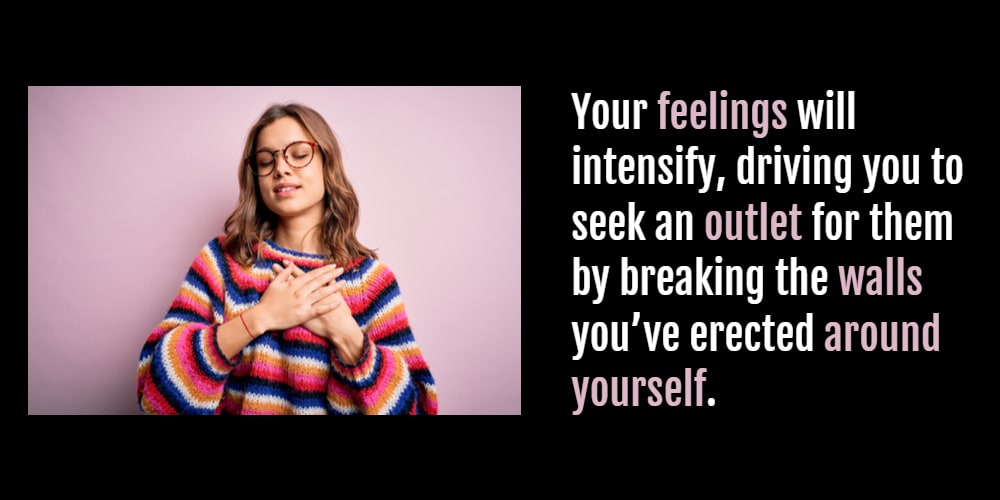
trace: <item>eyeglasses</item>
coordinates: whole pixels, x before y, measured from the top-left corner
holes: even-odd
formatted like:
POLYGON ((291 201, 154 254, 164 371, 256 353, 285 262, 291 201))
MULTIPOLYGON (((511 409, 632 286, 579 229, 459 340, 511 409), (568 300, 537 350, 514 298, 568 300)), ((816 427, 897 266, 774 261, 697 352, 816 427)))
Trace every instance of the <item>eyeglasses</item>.
POLYGON ((267 176, 272 172, 277 160, 277 154, 281 153, 288 165, 295 168, 303 168, 309 165, 314 155, 314 151, 318 144, 314 142, 306 141, 296 141, 286 146, 284 149, 271 151, 261 150, 257 152, 252 156, 246 159, 246 161, 251 170, 258 176, 267 176))

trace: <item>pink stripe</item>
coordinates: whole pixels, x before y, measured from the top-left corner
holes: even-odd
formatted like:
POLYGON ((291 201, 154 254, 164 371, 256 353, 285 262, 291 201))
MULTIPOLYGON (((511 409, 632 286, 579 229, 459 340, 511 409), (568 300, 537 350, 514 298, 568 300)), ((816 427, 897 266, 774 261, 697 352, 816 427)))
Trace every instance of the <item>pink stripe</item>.
POLYGON ((392 284, 395 280, 395 276, 391 272, 388 267, 379 262, 369 269, 369 273, 361 277, 361 281, 367 292, 364 296, 359 295, 357 300, 351 301, 352 311, 365 310, 371 306, 373 299, 379 295, 384 289, 392 284))
POLYGON ((421 355, 417 354, 418 355, 406 356, 404 358, 406 363, 410 370, 417 369, 424 369, 428 368, 426 361, 421 355))
POLYGON ((150 335, 149 339, 147 340, 147 344, 152 343, 158 343, 162 337, 176 326, 168 326, 164 324, 166 322, 162 322, 157 327, 150 335))
POLYGON ((408 326, 408 319, 404 311, 402 310, 392 316, 377 324, 373 323, 372 327, 369 330, 369 334, 374 340, 378 340, 403 329, 408 326))
POLYGON ((427 413, 436 415, 438 412, 438 404, 436 399, 431 399, 426 392, 421 392, 421 398, 422 402, 427 409, 427 413))
POLYGON ((157 414, 175 414, 178 412, 171 407, 153 384, 149 384, 144 392, 145 397, 144 398, 148 406, 151 407, 152 411, 157 414))
POLYGON ((208 257, 202 254, 194 263, 193 268, 196 272, 203 280, 207 285, 212 295, 216 297, 224 297, 221 280, 218 278, 220 274, 219 269, 212 267, 210 263, 205 261, 208 257))
MULTIPOLYGON (((189 347, 190 343, 186 341, 183 343, 187 349, 183 354, 187 355, 183 358, 184 364, 184 369, 187 373, 193 384, 192 397, 198 397, 206 399, 210 399, 221 393, 222 383, 214 380, 201 371, 198 367, 195 356, 199 354, 189 347)), ((208 341, 209 335, 199 335, 200 341, 197 346, 200 350, 202 355, 209 360, 214 359, 214 347, 209 348, 208 341)), ((191 325, 192 329, 188 335, 196 335, 198 331, 195 325, 191 325)))
POLYGON ((215 341, 216 337, 213 332, 210 326, 206 325, 201 326, 204 332, 203 347, 206 351, 208 360, 214 369, 220 372, 226 372, 230 367, 229 361, 225 359, 221 353, 215 348, 215 341))
POLYGON ((367 391, 364 399, 367 405, 372 405, 376 403, 384 393, 391 391, 395 386, 390 387, 393 377, 398 371, 399 358, 391 354, 388 349, 378 348, 385 362, 382 363, 383 369, 378 375, 375 385, 367 391))
POLYGON ((265 290, 269 283, 269 279, 257 277, 247 272, 235 262, 231 262, 229 267, 234 281, 236 282, 239 287, 245 290, 250 289, 261 291, 265 290))
POLYGON ((337 396, 352 402, 353 404, 353 396, 346 387, 334 379, 330 378, 327 390, 331 393, 337 396))
POLYGON ((211 311, 211 306, 208 301, 199 299, 198 297, 181 292, 175 299, 173 305, 175 307, 183 308, 197 313, 203 317, 211 311))
POLYGON ((345 365, 337 359, 333 351, 331 349, 331 364, 338 373, 345 377, 355 380, 361 379, 369 377, 373 369, 375 362, 375 355, 374 351, 377 347, 375 343, 369 339, 368 355, 358 366, 350 367, 345 365))
MULTIPOLYGON (((182 328, 177 330, 168 349, 172 350, 177 353, 177 360, 181 366, 174 366, 172 372, 177 382, 190 384, 183 387, 193 397, 199 397, 205 399, 212 399, 213 395, 221 394, 221 384, 204 375, 197 367, 196 354, 191 345, 192 336, 198 331, 196 324, 189 324, 182 328)), ((199 347, 204 351, 204 337, 199 347)), ((202 403, 201 399, 189 403, 202 403)))
POLYGON ((272 364, 264 360, 255 360, 253 364, 253 374, 257 377, 276 382, 285 383, 296 389, 314 391, 323 391, 326 386, 327 377, 320 376, 301 372, 289 372, 280 366, 272 364))
POLYGON ((297 372, 293 372, 290 378, 290 382, 293 387, 299 390, 322 391, 326 388, 326 382, 329 377, 322 377, 306 373, 297 372))
POLYGON ((308 268, 310 269, 322 266, 324 263, 323 259, 319 258, 303 257, 282 252, 266 243, 260 247, 261 255, 265 258, 269 258, 280 261, 284 259, 290 260, 297 266, 301 268, 308 268))
POLYGON ((296 326, 282 332, 283 337, 287 340, 291 340, 303 342, 315 346, 328 347, 329 345, 328 341, 314 334, 307 329, 301 326, 296 326))

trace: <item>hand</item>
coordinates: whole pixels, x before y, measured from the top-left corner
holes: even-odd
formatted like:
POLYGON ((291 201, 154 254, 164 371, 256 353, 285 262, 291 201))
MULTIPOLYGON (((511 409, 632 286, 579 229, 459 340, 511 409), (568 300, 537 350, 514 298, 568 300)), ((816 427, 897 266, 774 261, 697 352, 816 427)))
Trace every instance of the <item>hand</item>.
MULTIPOLYGON (((363 333, 346 304, 340 291, 345 283, 337 281, 337 292, 329 299, 332 304, 332 308, 326 312, 302 323, 302 326, 311 332, 330 341, 340 350, 344 351, 342 358, 349 362, 350 358, 357 357, 349 355, 347 351, 359 351, 355 354, 360 355, 360 349, 363 344, 363 333)), ((274 264, 273 269, 281 275, 290 271, 293 281, 310 276, 319 270, 306 273, 286 259, 282 265, 274 264)), ((338 277, 344 270, 341 268, 338 277)))
POLYGON ((258 310, 259 323, 267 330, 282 330, 303 324, 339 307, 343 297, 338 293, 343 284, 335 279, 343 273, 343 269, 332 264, 317 269, 309 273, 300 273, 298 277, 293 276, 293 267, 281 270, 264 291, 259 302, 254 308, 258 310))

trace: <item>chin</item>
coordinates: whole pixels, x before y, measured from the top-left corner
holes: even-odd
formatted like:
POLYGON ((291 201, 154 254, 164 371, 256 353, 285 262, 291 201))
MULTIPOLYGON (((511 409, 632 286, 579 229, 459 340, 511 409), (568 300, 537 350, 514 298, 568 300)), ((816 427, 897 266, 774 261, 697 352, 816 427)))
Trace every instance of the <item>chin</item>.
MULTIPOLYGON (((269 208, 279 217, 283 219, 305 216, 309 214, 317 208, 314 205, 306 206, 302 204, 277 204, 277 205, 269 208)), ((318 212, 318 216, 322 218, 322 208, 318 212)))

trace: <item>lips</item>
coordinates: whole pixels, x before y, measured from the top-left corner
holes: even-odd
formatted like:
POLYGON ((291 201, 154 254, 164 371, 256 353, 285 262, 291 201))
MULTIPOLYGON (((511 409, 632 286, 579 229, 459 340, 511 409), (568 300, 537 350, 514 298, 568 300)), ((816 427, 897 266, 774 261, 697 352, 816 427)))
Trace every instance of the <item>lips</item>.
POLYGON ((300 189, 300 186, 292 184, 283 184, 276 185, 273 191, 279 195, 287 195, 293 193, 299 189, 300 189))

